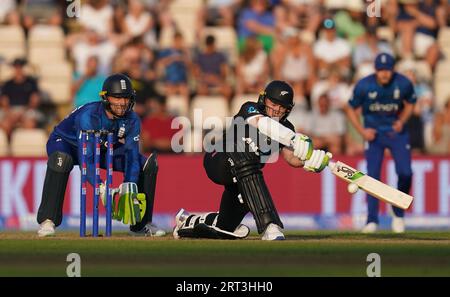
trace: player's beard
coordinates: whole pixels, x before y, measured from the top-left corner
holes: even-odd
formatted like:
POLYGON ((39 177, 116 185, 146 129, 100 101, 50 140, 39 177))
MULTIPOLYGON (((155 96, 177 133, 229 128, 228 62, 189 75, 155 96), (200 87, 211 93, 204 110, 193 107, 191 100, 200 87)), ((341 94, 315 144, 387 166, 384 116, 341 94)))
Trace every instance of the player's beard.
POLYGON ((111 104, 111 110, 114 115, 119 117, 124 116, 127 110, 128 106, 128 104, 111 104))

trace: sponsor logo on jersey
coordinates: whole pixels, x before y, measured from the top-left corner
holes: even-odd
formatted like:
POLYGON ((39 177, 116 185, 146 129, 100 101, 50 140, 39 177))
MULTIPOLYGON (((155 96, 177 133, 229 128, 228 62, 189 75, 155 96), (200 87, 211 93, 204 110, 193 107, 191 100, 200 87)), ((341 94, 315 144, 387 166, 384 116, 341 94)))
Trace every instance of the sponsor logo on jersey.
POLYGON ((250 106, 247 111, 249 113, 257 113, 258 111, 254 106, 250 106))
POLYGON ((393 94, 393 98, 397 100, 400 99, 400 91, 398 87, 395 88, 397 89, 395 89, 393 94))
POLYGON ((375 91, 373 92, 369 92, 368 94, 369 98, 373 100, 376 99, 377 95, 377 92, 375 91))
POLYGON ((369 106, 369 110, 372 112, 387 112, 391 113, 393 112, 397 112, 399 108, 398 104, 394 103, 386 104, 374 103, 369 106))
POLYGON ((140 140, 140 136, 138 135, 136 136, 132 139, 136 142, 138 142, 140 140))

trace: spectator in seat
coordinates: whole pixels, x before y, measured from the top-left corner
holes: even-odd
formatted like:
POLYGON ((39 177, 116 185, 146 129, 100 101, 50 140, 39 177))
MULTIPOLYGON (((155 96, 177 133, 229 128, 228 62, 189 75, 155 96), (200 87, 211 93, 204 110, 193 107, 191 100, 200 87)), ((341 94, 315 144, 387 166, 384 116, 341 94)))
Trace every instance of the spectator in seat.
POLYGON ((3 0, 1 5, 0 6, 0 24, 6 23, 10 25, 20 25, 20 17, 17 9, 17 5, 15 0, 3 0))
POLYGON ((67 40, 67 46, 71 49, 73 58, 75 62, 75 70, 80 73, 85 73, 86 69, 87 61, 91 56, 97 56, 99 60, 98 72, 103 75, 108 75, 111 71, 111 67, 113 59, 117 51, 117 48, 115 44, 108 40, 102 39, 100 35, 93 30, 89 30, 85 34, 71 36, 74 37, 67 40))
POLYGON ((229 70, 226 57, 223 53, 219 52, 216 48, 215 37, 211 35, 207 35, 205 42, 206 43, 204 51, 197 55, 195 62, 194 69, 197 82, 197 93, 200 95, 211 95, 219 93, 229 99, 232 91, 230 86, 228 83, 228 78, 229 70))
POLYGON ((141 36, 145 42, 147 46, 152 48, 156 48, 158 44, 157 43, 155 27, 153 16, 145 10, 145 6, 141 0, 128 0, 128 7, 129 11, 125 18, 125 22, 128 30, 132 37, 136 37, 141 36))
POLYGON ((376 27, 368 27, 365 34, 360 38, 356 42, 353 52, 352 58, 353 66, 357 71, 364 67, 365 68, 370 68, 372 74, 375 70, 373 67, 373 61, 378 53, 385 52, 389 53, 392 55, 394 55, 393 49, 388 42, 378 39, 376 32, 376 27))
POLYGON ((100 37, 104 38, 109 36, 112 32, 112 23, 114 11, 112 6, 109 2, 109 0, 89 0, 81 6, 81 13, 79 18, 77 18, 78 22, 87 30, 92 30, 97 33, 100 37))
POLYGON ((348 78, 350 74, 351 58, 351 48, 349 43, 345 40, 337 37, 335 25, 334 21, 327 17, 323 22, 322 36, 315 42, 313 49, 315 58, 316 56, 319 75, 320 78, 327 77, 331 68, 337 68, 343 77, 348 78))
POLYGON ((28 30, 32 27, 37 24, 46 24, 56 26, 60 26, 62 23, 62 19, 64 8, 62 1, 54 0, 24 0, 22 6, 22 11, 23 23, 24 27, 28 30))
POLYGON ((101 90, 101 86, 106 78, 105 76, 98 73, 98 63, 99 65, 98 57, 92 56, 87 59, 85 73, 81 73, 75 72, 73 81, 72 86, 72 95, 74 98, 74 107, 78 107, 87 103, 101 100, 99 94, 101 90))
POLYGON ((244 50, 240 55, 236 68, 236 89, 237 94, 256 94, 263 90, 269 78, 269 64, 268 57, 257 37, 248 37, 244 50))
POLYGON ((351 89, 349 85, 344 81, 338 69, 334 68, 330 68, 328 77, 315 83, 311 92, 311 103, 314 108, 318 106, 317 103, 318 100, 323 93, 326 93, 329 99, 330 104, 330 108, 334 110, 338 110, 342 109, 344 105, 346 105, 348 100, 351 96, 351 89))
POLYGON ((397 30, 400 35, 398 42, 399 52, 403 58, 413 58, 414 56, 425 59, 433 70, 439 58, 440 53, 438 45, 436 40, 438 35, 439 28, 446 25, 445 14, 445 9, 436 0, 421 0, 423 1, 414 0, 406 1, 399 1, 397 17, 397 30))
POLYGON ((334 154, 342 154, 342 142, 345 131, 345 117, 340 111, 332 110, 330 107, 330 100, 326 94, 322 94, 317 101, 317 108, 313 109, 310 126, 311 130, 309 131, 316 149, 325 149, 334 154))
POLYGON ((205 5, 199 12, 199 19, 201 20, 202 26, 215 26, 230 27, 234 25, 234 21, 235 13, 242 0, 207 0, 205 5))
POLYGON ((188 72, 190 65, 188 51, 185 46, 182 34, 178 32, 176 32, 173 37, 173 43, 172 47, 161 50, 159 54, 159 58, 157 62, 158 66, 164 69, 165 76, 164 79, 166 94, 169 95, 176 95, 178 94, 184 96, 187 100, 189 95, 188 82, 188 72))
POLYGON ((272 65, 274 70, 275 78, 286 81, 293 87, 295 97, 302 98, 307 96, 311 92, 311 87, 315 81, 315 59, 311 47, 302 41, 300 35, 300 31, 292 27, 286 27, 283 33, 283 42, 277 45, 271 54, 272 65))
POLYGON ((0 127, 5 130, 6 134, 10 136, 13 130, 20 122, 23 116, 26 112, 32 110, 39 114, 38 108, 40 104, 40 95, 37 83, 35 79, 27 75, 23 69, 27 62, 23 59, 15 59, 12 64, 14 68, 14 74, 13 78, 5 82, 2 88, 0 99, 0 105, 2 112, 2 118, 0 118, 0 127))
POLYGON ((166 110, 166 98, 163 96, 156 96, 150 99, 151 113, 143 120, 142 125, 141 132, 143 151, 148 153, 152 152, 167 153, 172 153, 171 141, 173 136, 180 130, 171 128, 172 122, 175 118, 169 115, 166 110))
POLYGON ((160 96, 156 89, 154 81, 147 79, 142 68, 140 65, 141 62, 138 60, 133 60, 126 73, 130 77, 133 88, 136 92, 136 99, 135 103, 134 110, 141 118, 141 119, 145 117, 151 109, 150 99, 160 96))
POLYGON ((264 49, 269 54, 274 45, 275 25, 275 16, 269 9, 269 0, 250 0, 248 6, 242 9, 238 17, 237 24, 237 29, 239 45, 239 49, 242 50, 245 46, 245 41, 248 36, 257 36, 263 45, 264 49))
POLYGON ((434 120, 433 127, 433 144, 428 150, 431 154, 450 155, 450 97, 444 106, 443 110, 436 113, 434 120))

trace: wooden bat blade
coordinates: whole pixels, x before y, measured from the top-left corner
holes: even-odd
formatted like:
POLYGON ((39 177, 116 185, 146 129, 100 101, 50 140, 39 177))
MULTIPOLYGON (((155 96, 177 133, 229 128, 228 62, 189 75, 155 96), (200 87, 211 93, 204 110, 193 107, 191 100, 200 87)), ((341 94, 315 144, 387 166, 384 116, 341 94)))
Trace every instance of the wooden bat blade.
POLYGON ((409 208, 413 201, 413 197, 385 184, 342 162, 330 162, 329 166, 333 174, 350 183, 355 183, 360 188, 371 195, 383 201, 405 210, 409 208))

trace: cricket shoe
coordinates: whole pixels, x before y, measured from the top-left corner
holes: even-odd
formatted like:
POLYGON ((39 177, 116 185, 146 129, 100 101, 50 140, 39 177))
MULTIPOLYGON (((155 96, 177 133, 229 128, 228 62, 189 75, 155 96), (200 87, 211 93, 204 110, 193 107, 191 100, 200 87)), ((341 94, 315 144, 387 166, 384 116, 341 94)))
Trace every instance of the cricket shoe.
POLYGON ((46 220, 40 224, 40 226, 38 232, 37 232, 39 237, 46 237, 55 235, 55 224, 50 220, 48 219, 46 220))
POLYGON ((141 230, 137 231, 130 231, 130 235, 135 236, 142 236, 157 237, 161 237, 166 235, 166 232, 158 227, 153 223, 147 223, 141 230))
POLYGON ((391 228, 394 233, 398 233, 398 234, 406 232, 405 231, 405 225, 404 218, 400 217, 392 216, 391 228))
POLYGON ((389 207, 389 213, 390 213, 392 217, 391 228, 394 233, 400 234, 405 232, 405 222, 403 217, 396 216, 396 215, 392 207, 393 206, 389 207))
POLYGON ((366 234, 371 234, 376 232, 378 227, 377 223, 371 222, 367 224, 362 228, 361 233, 366 234))
POLYGON ((180 237, 178 234, 179 229, 182 227, 189 216, 190 214, 187 212, 182 208, 183 209, 180 209, 176 215, 175 220, 176 224, 173 231, 173 236, 175 239, 179 239, 180 237))
POLYGON ((271 223, 267 226, 267 227, 265 231, 263 237, 262 235, 262 240, 267 240, 271 241, 276 240, 285 240, 285 236, 284 235, 281 231, 281 227, 275 224, 271 223))

